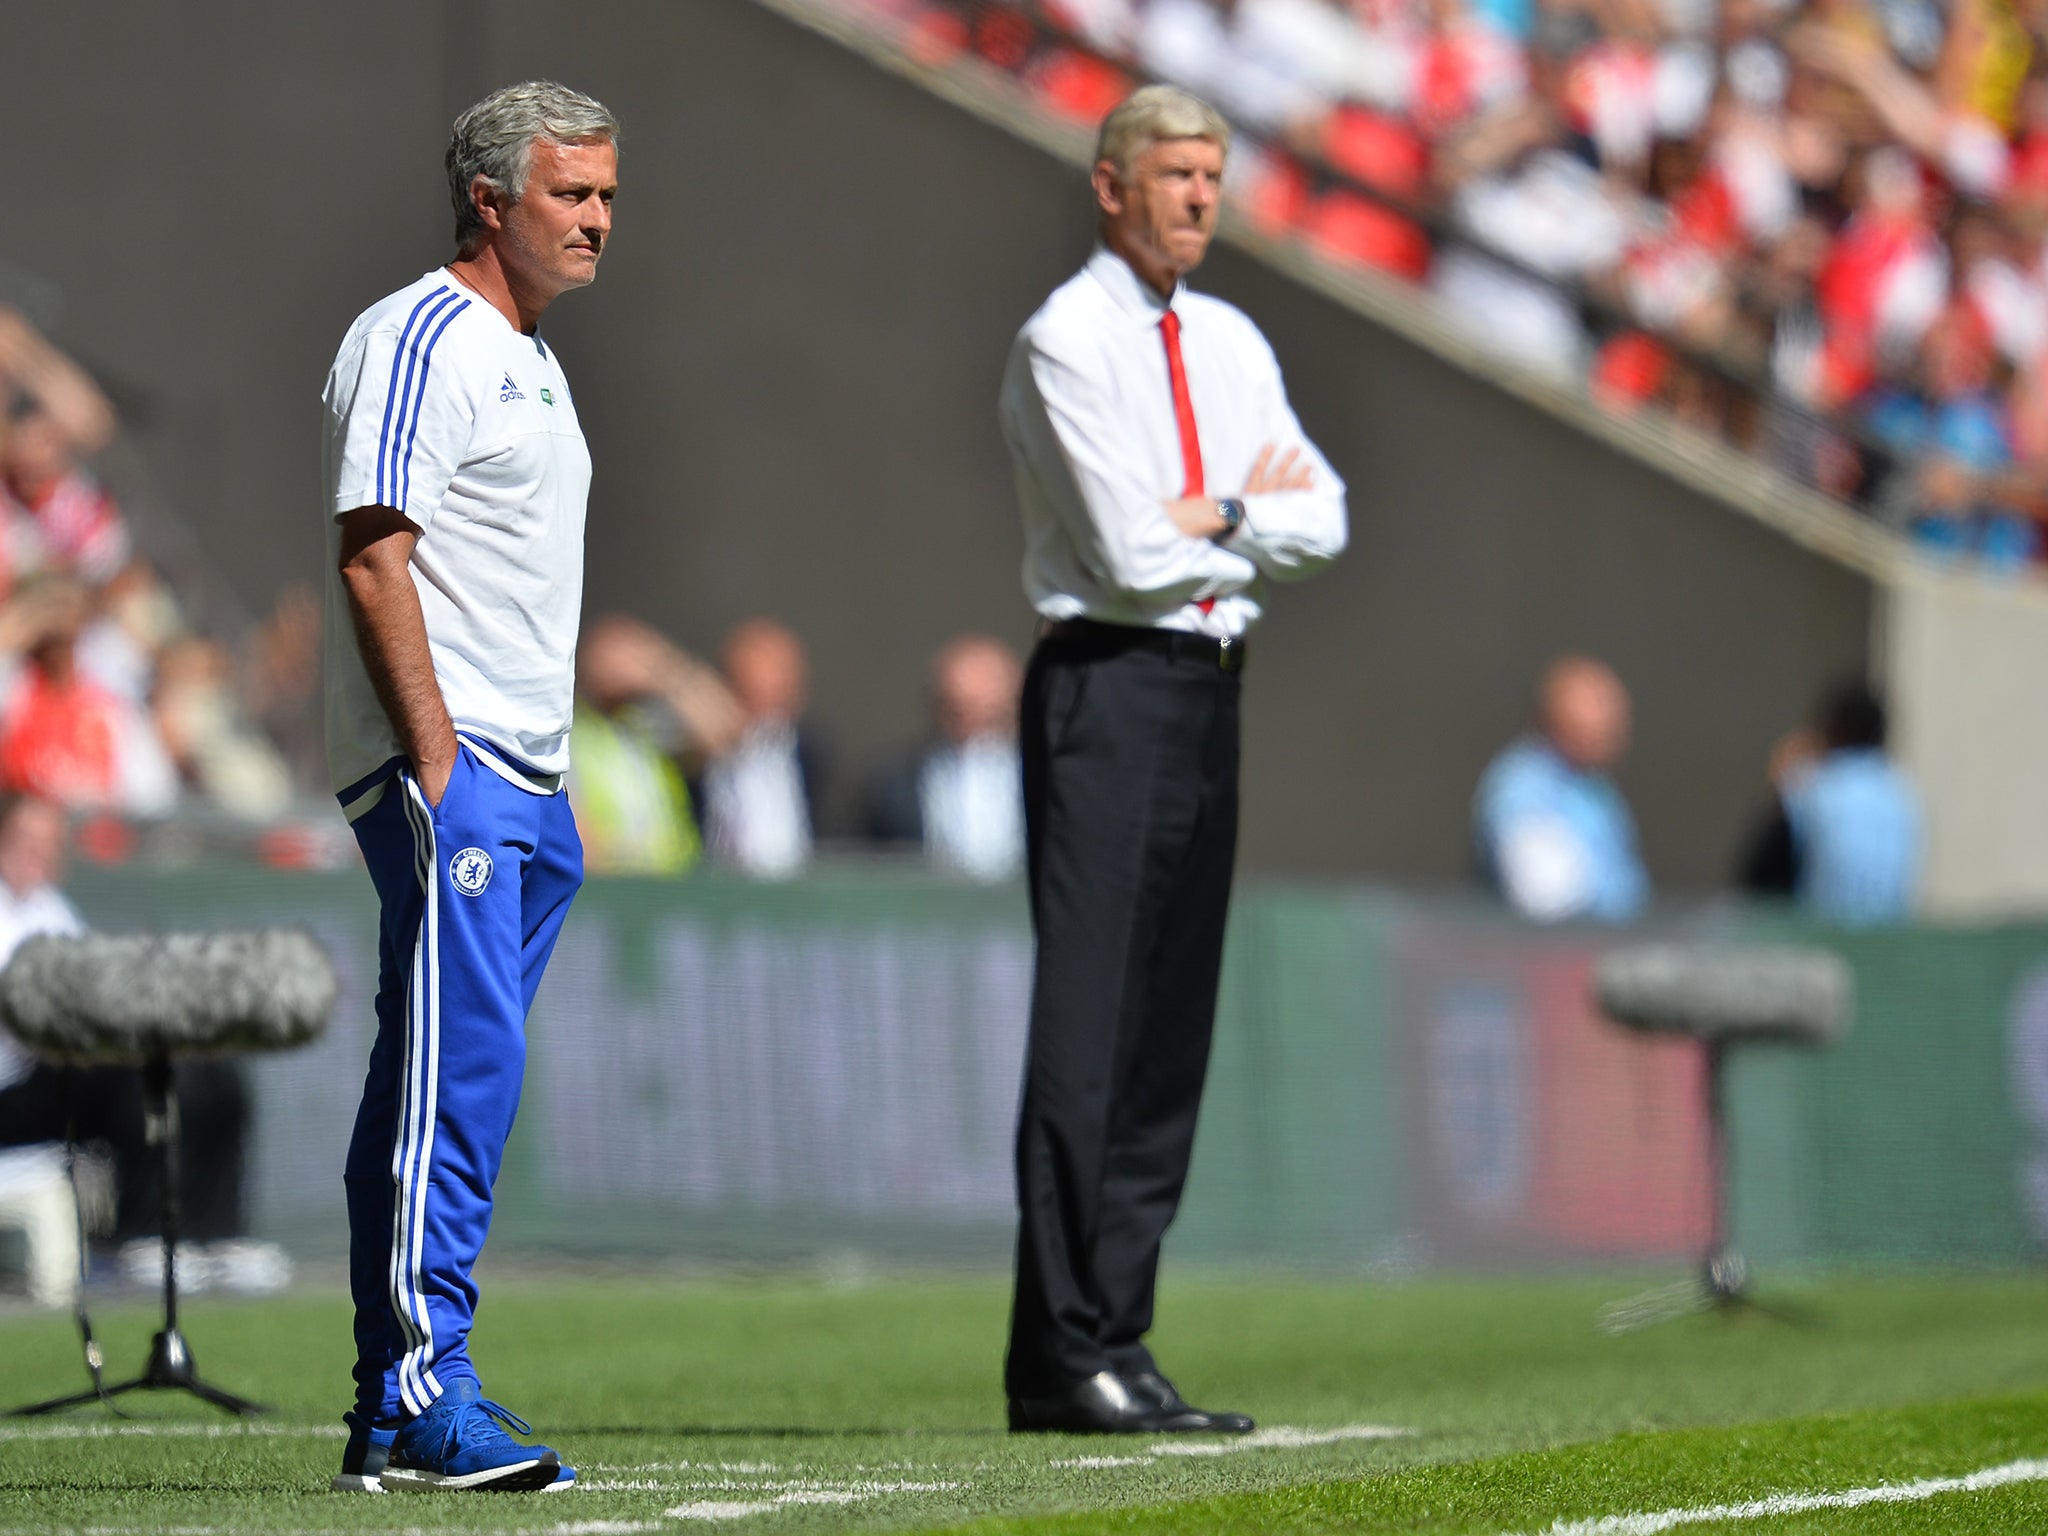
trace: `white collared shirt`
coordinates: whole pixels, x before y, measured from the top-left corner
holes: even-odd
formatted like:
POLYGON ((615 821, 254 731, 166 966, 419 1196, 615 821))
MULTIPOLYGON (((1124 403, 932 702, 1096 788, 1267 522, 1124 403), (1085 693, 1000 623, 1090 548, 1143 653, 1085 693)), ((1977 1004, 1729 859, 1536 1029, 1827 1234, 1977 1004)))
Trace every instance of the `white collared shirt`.
POLYGON ((1019 748, 1013 738, 984 735, 936 750, 926 759, 919 774, 918 789, 926 852, 937 865, 989 883, 1019 874, 1025 862, 1024 812, 1019 748))
POLYGON ((1239 496, 1262 446, 1297 449, 1314 470, 1308 490, 1242 496, 1247 517, 1225 544, 1181 534, 1164 508, 1183 494, 1185 477, 1160 322, 1167 306, 1118 256, 1099 246, 1079 274, 1057 289, 1020 332, 1006 371, 998 410, 1013 462, 1026 537, 1023 585, 1040 615, 1239 637, 1261 616, 1260 579, 1291 580, 1313 573, 1341 552, 1348 537, 1344 483, 1303 432, 1287 400, 1277 360, 1255 325, 1232 304, 1178 287, 1171 301, 1181 323, 1180 346, 1204 464, 1204 491, 1219 498, 1239 496))
MULTIPOLYGON (((73 935, 85 932, 83 920, 67 898, 53 886, 39 886, 22 895, 0 883, 0 970, 4 968, 26 939, 43 934, 73 935)), ((0 1030, 0 1089, 26 1077, 35 1065, 33 1059, 4 1030, 0 1030)))
POLYGON ((706 843, 717 859, 760 879, 786 879, 801 873, 812 853, 812 833, 794 725, 784 720, 763 720, 750 724, 736 748, 707 767, 705 778, 706 843))

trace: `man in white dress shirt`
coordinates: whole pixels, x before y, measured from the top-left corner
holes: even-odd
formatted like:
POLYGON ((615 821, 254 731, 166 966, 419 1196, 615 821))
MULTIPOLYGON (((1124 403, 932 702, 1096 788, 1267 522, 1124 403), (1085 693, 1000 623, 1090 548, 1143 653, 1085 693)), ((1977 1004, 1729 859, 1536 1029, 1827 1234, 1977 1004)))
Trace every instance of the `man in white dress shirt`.
POLYGON ((1248 1431, 1251 1419, 1185 1403, 1148 1351, 1160 1243, 1180 1201, 1209 1050, 1237 827, 1240 686, 1247 632, 1260 616, 1267 582, 1306 577, 1341 552, 1348 534, 1343 484, 1294 418, 1271 347, 1241 311, 1181 285, 1213 237, 1229 129, 1212 107, 1176 87, 1138 90, 1103 122, 1092 179, 1102 241, 1089 260, 1024 326, 1010 357, 1000 401, 1026 533, 1025 588, 1044 625, 1026 682, 1021 718, 1036 969, 1018 1147, 1021 1222, 1006 1380, 1011 1428, 1092 1432, 1248 1431))

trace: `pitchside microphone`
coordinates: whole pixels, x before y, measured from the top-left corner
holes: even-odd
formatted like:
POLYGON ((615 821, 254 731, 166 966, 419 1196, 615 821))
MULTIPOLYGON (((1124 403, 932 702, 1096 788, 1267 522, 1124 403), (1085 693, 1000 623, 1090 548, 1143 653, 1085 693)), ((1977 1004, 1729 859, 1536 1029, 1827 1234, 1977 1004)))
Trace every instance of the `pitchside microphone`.
POLYGON ((1732 1242, 1730 1219, 1730 1159, 1726 1064, 1733 1050, 1750 1042, 1778 1042, 1818 1048, 1838 1041, 1848 1030, 1853 1002, 1853 973, 1840 955, 1804 945, 1725 944, 1653 944, 1614 950, 1598 962, 1593 980, 1597 1004, 1610 1019, 1637 1031, 1696 1039, 1704 1051, 1704 1104, 1712 1198, 1710 1232, 1697 1279, 1643 1293, 1607 1308, 1600 1326, 1620 1333, 1709 1307, 1772 1311, 1747 1295, 1748 1266, 1732 1242))
POLYGON ((1840 956, 1810 947, 1743 944, 1724 946, 1647 945, 1616 950, 1598 962, 1595 985, 1598 1004, 1607 1017, 1637 1030, 1687 1036, 1709 1042, 1772 1039, 1812 1045, 1832 1044, 1845 1034, 1852 1009, 1854 977, 1840 956))
POLYGON ((135 1390, 167 1389, 188 1392, 233 1414, 258 1413, 257 1405, 202 1380, 177 1322, 177 1253, 179 1220, 178 1129, 175 1061, 192 1056, 287 1049, 310 1041, 324 1030, 337 998, 337 981, 328 955, 307 931, 279 928, 243 932, 44 936, 26 939, 0 974, 0 1020, 38 1057, 57 1065, 140 1065, 146 1137, 155 1154, 162 1231, 164 1326, 155 1336, 144 1373, 114 1386, 101 1385, 100 1356, 81 1304, 80 1323, 94 1389, 14 1409, 17 1415, 38 1415, 113 1397, 135 1390))
POLYGON ((337 981, 326 951, 306 931, 281 928, 240 932, 58 936, 42 935, 25 940, 0 976, 0 1020, 39 1058, 62 1064, 139 1064, 160 1058, 287 1049, 311 1041, 323 1031, 336 1001, 337 981))

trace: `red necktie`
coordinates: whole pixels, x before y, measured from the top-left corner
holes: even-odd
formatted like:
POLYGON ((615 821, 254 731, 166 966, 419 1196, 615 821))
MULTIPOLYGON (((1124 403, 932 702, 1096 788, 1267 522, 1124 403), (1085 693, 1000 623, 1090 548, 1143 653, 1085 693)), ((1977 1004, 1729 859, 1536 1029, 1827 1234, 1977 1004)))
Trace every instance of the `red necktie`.
MULTIPOLYGON (((1177 313, 1168 308, 1160 320, 1176 422, 1184 468, 1183 498, 1204 495, 1204 480, 1201 448, 1179 342, 1180 322, 1177 313)), ((1197 601, 1197 606, 1206 614, 1213 609, 1215 599, 1205 598, 1197 601)))
POLYGON ((1183 498, 1203 495, 1204 481, 1201 450, 1179 342, 1180 324, 1177 314, 1169 308, 1160 320, 1184 469, 1183 498))

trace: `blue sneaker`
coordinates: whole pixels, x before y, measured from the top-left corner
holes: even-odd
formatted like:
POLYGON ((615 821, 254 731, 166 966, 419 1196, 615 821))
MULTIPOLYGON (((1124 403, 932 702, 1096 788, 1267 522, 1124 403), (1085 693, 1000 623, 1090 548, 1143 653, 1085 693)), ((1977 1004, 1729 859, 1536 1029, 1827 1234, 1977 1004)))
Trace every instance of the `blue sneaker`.
POLYGON ((574 1485, 575 1475, 549 1447, 520 1444, 499 1425, 530 1436, 532 1426, 483 1396, 475 1380, 463 1379, 453 1383, 427 1411, 400 1426, 378 1479, 382 1489, 440 1489, 514 1491, 559 1491, 574 1485))
POLYGON ((381 1477, 397 1434, 397 1427, 381 1427, 352 1411, 343 1416, 350 1432, 341 1472, 331 1482, 332 1491, 382 1493, 381 1477))

